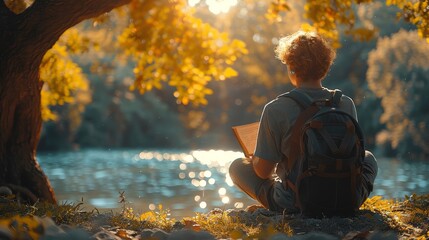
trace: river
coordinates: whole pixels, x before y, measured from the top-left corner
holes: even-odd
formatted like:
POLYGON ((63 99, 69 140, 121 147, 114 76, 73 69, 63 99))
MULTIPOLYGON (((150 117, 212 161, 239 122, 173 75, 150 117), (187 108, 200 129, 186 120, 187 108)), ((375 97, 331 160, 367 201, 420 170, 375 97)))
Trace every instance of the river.
MULTIPOLYGON (((135 213, 140 213, 150 210, 158 210, 160 203, 164 209, 169 209, 172 217, 190 216, 195 212, 206 212, 216 207, 224 209, 233 208, 244 208, 248 205, 257 203, 234 187, 228 175, 228 166, 235 159, 243 156, 241 152, 220 150, 198 150, 194 151, 172 150, 88 150, 67 152, 45 153, 39 153, 37 157, 42 168, 50 180, 59 202, 77 203, 83 201, 84 210, 91 210, 96 208, 100 211, 110 209, 117 211, 123 207, 124 203, 119 203, 119 194, 124 192, 125 200, 125 206, 133 208, 135 213)), ((410 162, 387 158, 378 158, 379 172, 372 195, 380 195, 386 198, 402 199, 405 195, 429 193, 429 182, 426 177, 429 173, 429 162, 419 161, 410 162)))

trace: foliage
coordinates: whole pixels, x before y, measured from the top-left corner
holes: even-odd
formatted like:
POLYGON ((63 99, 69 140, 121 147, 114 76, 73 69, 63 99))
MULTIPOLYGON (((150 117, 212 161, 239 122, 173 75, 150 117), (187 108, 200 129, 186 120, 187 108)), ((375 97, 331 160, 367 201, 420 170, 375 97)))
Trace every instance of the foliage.
POLYGON ((428 219, 429 213, 429 195, 420 195, 412 194, 411 196, 407 196, 405 197, 405 201, 403 203, 404 208, 408 210, 411 210, 409 216, 405 216, 405 221, 409 222, 413 225, 418 227, 421 229, 427 229, 427 237, 429 237, 429 223, 428 219))
POLYGON ((43 59, 40 69, 40 79, 44 84, 42 91, 42 98, 41 102, 42 108, 42 116, 43 120, 57 120, 58 116, 49 108, 52 106, 68 104, 73 105, 78 116, 84 111, 84 106, 91 101, 87 78, 82 72, 81 68, 72 60, 70 53, 79 53, 88 49, 89 39, 80 37, 79 32, 73 28, 66 32, 53 48, 47 52, 43 59))
POLYGON ((176 220, 174 218, 170 218, 170 214, 168 209, 163 209, 163 207, 160 203, 157 210, 150 211, 144 212, 140 214, 136 214, 133 209, 125 206, 122 210, 120 214, 113 217, 112 220, 114 225, 119 227, 124 228, 130 229, 130 225, 134 225, 131 229, 136 230, 136 231, 140 229, 144 226, 144 228, 157 228, 162 229, 167 231, 171 231, 176 220))
POLYGON ((91 82, 94 89, 95 104, 88 105, 82 117, 84 123, 77 130, 74 142, 83 147, 152 147, 159 146, 180 148, 186 146, 186 140, 176 141, 184 137, 183 128, 177 114, 166 103, 162 101, 152 92, 142 96, 137 93, 127 91, 128 85, 118 79, 111 82, 107 82, 103 78, 99 78, 95 75, 91 82))
POLYGON ((414 194, 410 196, 405 196, 405 201, 396 201, 383 199, 381 196, 374 196, 366 201, 361 208, 380 213, 385 218, 389 219, 388 224, 399 232, 410 234, 414 239, 425 239, 425 237, 429 236, 429 213, 428 209, 429 199, 429 194, 423 195, 416 195, 414 194))
MULTIPOLYGON (((91 216, 95 214, 95 211, 83 211, 82 206, 82 202, 75 203, 71 203, 65 202, 61 204, 57 205, 50 204, 45 202, 39 202, 33 205, 29 205, 20 203, 16 201, 11 201, 9 200, 5 201, 3 197, 0 197, 0 220, 13 218, 15 216, 41 216, 39 217, 47 216, 51 218, 58 224, 62 224, 79 225, 89 221, 91 216)), ((22 220, 27 221, 31 221, 31 217, 27 218, 28 219, 23 218, 22 220)))
MULTIPOLYGON (((317 1, 307 0, 305 7, 305 16, 311 22, 302 24, 303 30, 315 30, 327 38, 332 40, 332 45, 337 48, 341 46, 340 41, 340 31, 344 32, 346 35, 350 35, 359 40, 369 40, 376 36, 378 30, 370 26, 360 25, 356 23, 356 10, 355 6, 365 4, 378 2, 373 0, 349 0, 345 1, 339 0, 325 0, 317 1)), ((420 37, 425 38, 429 43, 429 0, 420 0, 416 1, 410 0, 386 0, 385 6, 394 6, 398 8, 397 16, 416 26, 420 37)), ((283 11, 289 11, 290 7, 287 0, 276 0, 272 2, 271 10, 269 11, 268 18, 272 20, 282 21, 283 18, 278 15, 283 11)))
MULTIPOLYGON (((231 65, 241 54, 245 53, 244 44, 239 40, 230 41, 227 36, 192 16, 193 9, 188 9, 180 2, 155 2, 157 15, 143 14, 142 9, 151 10, 142 2, 97 18, 93 24, 86 22, 77 27, 84 40, 90 38, 92 42, 86 45, 95 45, 97 49, 87 47, 87 53, 72 57, 74 61, 82 67, 85 74, 90 80, 94 104, 88 105, 83 114, 83 125, 74 130, 69 128, 67 121, 68 110, 61 111, 61 116, 66 120, 56 124, 49 123, 44 125, 45 133, 42 137, 39 149, 48 150, 70 148, 70 144, 65 144, 61 141, 49 141, 48 137, 70 135, 69 141, 85 147, 129 147, 142 146, 149 147, 161 145, 165 147, 183 147, 187 141, 174 141, 183 137, 181 122, 174 110, 175 106, 165 104, 177 100, 167 95, 178 96, 179 89, 191 97, 185 102, 194 102, 194 106, 207 103, 206 95, 212 91, 205 80, 223 80, 236 74, 231 65), (155 94, 148 94, 142 87, 151 85, 151 81, 158 81, 160 88, 165 79, 170 84, 175 78, 180 87, 165 86, 162 94, 154 86, 155 94), (147 81, 131 81, 133 71, 132 67, 136 62, 141 65, 148 61, 152 62, 139 70, 134 66, 135 71, 144 70, 147 81), (128 26, 123 34, 119 36, 129 21, 144 30, 139 30, 141 39, 126 38, 126 32, 133 26, 128 26), (168 24, 164 24, 165 19, 158 17, 159 13, 185 22, 176 24, 184 27, 180 29, 168 24), (167 48, 165 42, 171 39, 181 40, 180 48, 175 49, 173 45, 167 48), (149 65, 164 75, 164 80, 156 79, 148 69, 149 65), (143 97, 137 96, 133 91, 129 92, 127 88, 138 90, 145 93, 143 97), (156 52, 164 57, 158 58, 153 55, 147 59, 144 55, 156 52), (189 65, 183 69, 185 65, 180 63, 184 58, 190 60, 189 65), (111 46, 117 46, 118 38, 123 40, 122 49, 111 46), (192 95, 198 95, 200 100, 191 101, 192 95), (131 20, 123 12, 132 12, 131 20), (146 42, 145 49, 141 48, 142 42, 146 42), (130 55, 124 56, 122 50, 130 55), (115 112, 114 117, 108 112, 115 112), (138 51, 131 50, 138 47, 138 51), (187 80, 193 82, 188 85, 187 80), (243 52, 235 54, 239 50, 243 52)), ((197 119, 183 119, 183 123, 196 123, 197 119)), ((197 127, 192 128, 202 133, 205 129, 197 127)))
POLYGON ((386 0, 386 5, 394 5, 403 11, 398 13, 398 17, 402 17, 406 21, 416 25, 418 32, 419 37, 425 38, 429 44, 429 0, 420 0, 416 1, 406 0, 386 0))
POLYGON ((67 224, 73 227, 83 228, 93 233, 101 226, 96 224, 102 218, 101 224, 114 227, 117 236, 128 237, 125 229, 139 231, 149 228, 159 228, 168 232, 184 228, 196 231, 208 231, 217 238, 246 239, 251 239, 255 238, 266 239, 280 233, 290 236, 313 231, 339 234, 338 231, 351 231, 343 221, 361 230, 342 233, 342 237, 368 237, 371 231, 396 231, 400 238, 424 239, 429 236, 428 228, 429 224, 428 211, 429 195, 408 195, 403 201, 387 200, 377 196, 368 199, 361 208, 359 216, 348 218, 311 219, 289 216, 284 216, 279 224, 274 222, 263 216, 259 219, 253 219, 257 224, 247 224, 246 220, 228 215, 228 211, 223 211, 219 209, 215 209, 206 214, 197 213, 193 216, 186 217, 179 221, 169 218, 168 211, 159 206, 157 210, 137 214, 124 205, 123 211, 119 213, 101 214, 96 211, 83 212, 80 204, 72 204, 52 205, 39 203, 33 206, 24 205, 11 201, 0 201, 0 226, 5 227, 14 222, 16 234, 23 234, 27 232, 34 235, 37 240, 43 233, 37 230, 40 223, 39 217, 50 216, 58 224, 67 224), (328 229, 334 225, 338 225, 339 229, 328 229), (387 224, 387 228, 379 224, 380 221, 387 224))
MULTIPOLYGON (((208 231, 217 238, 246 239, 266 239, 278 233, 284 233, 289 236, 297 234, 297 231, 320 231, 331 233, 332 229, 328 229, 330 226, 338 224, 342 231, 347 230, 346 226, 340 224, 341 220, 336 218, 319 220, 309 219, 301 219, 298 217, 285 216, 280 222, 272 221, 266 222, 267 218, 261 217, 261 220, 253 219, 260 224, 252 224, 246 223, 246 220, 239 217, 230 216, 227 211, 223 211, 219 209, 215 209, 206 214, 197 213, 192 217, 185 217, 180 221, 184 228, 188 228, 197 231, 208 231), (320 229, 311 222, 315 222, 327 228, 327 229, 320 229), (305 226, 308 225, 309 229, 305 226)), ((428 228, 429 224, 428 211, 429 195, 416 195, 414 194, 402 201, 387 200, 378 195, 368 199, 361 208, 361 215, 351 219, 347 219, 351 225, 362 225, 361 229, 375 228, 375 230, 384 231, 394 230, 398 232, 400 236, 405 236, 423 239, 429 234, 428 228), (377 220, 377 214, 379 214, 388 226, 387 230, 374 225, 377 220)), ((158 211, 149 211, 139 215, 135 215, 132 211, 122 215, 125 219, 133 219, 135 225, 140 220, 146 227, 159 228, 170 231, 174 224, 175 219, 169 219, 166 211, 160 206, 158 211)), ((368 235, 367 231, 361 232, 351 232, 346 235, 368 235)), ((121 227, 128 227, 122 224, 121 227)))
MULTIPOLYGON (((295 3, 290 7, 294 7, 288 13, 288 18, 287 25, 279 22, 268 22, 263 14, 270 10, 270 5, 265 2, 256 2, 242 1, 224 17, 223 21, 219 21, 219 17, 210 21, 221 29, 229 33, 235 38, 242 40, 246 45, 249 50, 249 54, 238 59, 236 66, 240 70, 239 82, 246 82, 261 85, 261 88, 275 89, 281 87, 290 82, 284 72, 285 66, 273 57, 274 51, 280 37, 291 33, 298 30, 303 19, 299 10, 301 3, 295 3)), ((251 96, 257 96, 266 95, 266 91, 262 94, 258 93, 259 89, 250 90, 251 96)))
POLYGON ((427 63, 429 59, 429 45, 414 32, 409 33, 403 30, 389 37, 383 38, 378 41, 376 49, 370 52, 368 60, 369 66, 367 76, 369 87, 380 100, 384 111, 380 119, 381 123, 385 123, 389 134, 386 134, 384 139, 380 138, 380 144, 384 142, 389 142, 393 147, 398 149, 399 154, 403 155, 411 155, 419 157, 429 155, 429 149, 426 143, 429 139, 427 128, 429 121, 422 113, 428 111, 427 103, 429 99, 425 89, 427 89, 429 82, 428 74, 429 70, 427 63))
MULTIPOLYGON (((308 0, 304 6, 305 16, 311 23, 303 23, 302 26, 303 30, 314 30, 323 35, 332 41, 332 45, 337 48, 341 46, 339 38, 341 29, 347 34, 351 35, 360 40, 368 40, 374 37, 376 32, 375 29, 368 28, 364 26, 356 26, 356 15, 353 6, 355 4, 368 3, 373 1, 371 0, 350 0, 346 1, 338 0, 333 1, 329 0, 313 1, 308 0)), ((269 19, 276 19, 281 22, 283 20, 277 16, 280 11, 287 11, 291 8, 288 5, 287 0, 277 0, 272 2, 272 9, 268 15, 269 19)))
POLYGON ((266 239, 269 237, 281 232, 286 233, 292 236, 292 232, 289 228, 275 224, 256 225, 246 224, 242 219, 234 217, 229 216, 227 211, 223 212, 218 209, 214 209, 208 214, 203 214, 197 213, 194 217, 190 218, 186 218, 183 220, 186 226, 191 226, 195 229, 201 229, 207 231, 211 233, 218 239, 226 239, 224 238, 233 239, 266 239))
POLYGON ((128 85, 121 81, 115 79, 109 83, 103 76, 96 75, 88 75, 91 80, 91 87, 93 89, 93 102, 86 107, 82 115, 82 124, 75 129, 71 128, 69 122, 71 118, 67 116, 69 112, 68 108, 64 108, 58 109, 58 112, 64 119, 58 122, 49 122, 44 124, 44 131, 42 134, 39 149, 44 150, 64 150, 72 148, 74 145, 83 148, 88 148, 143 147, 149 148, 158 146, 179 148, 187 146, 187 139, 184 139, 184 129, 177 114, 163 101, 152 92, 142 95, 132 92, 127 91, 128 85))
POLYGON ((227 34, 219 32, 199 19, 192 16, 193 12, 192 8, 187 8, 184 1, 133 1, 130 7, 131 23, 119 39, 121 45, 125 48, 127 53, 134 57, 137 63, 134 72, 137 78, 131 89, 136 89, 143 93, 154 88, 161 89, 163 81, 176 89, 174 95, 178 100, 178 102, 186 105, 191 102, 195 104, 207 104, 206 95, 212 94, 211 90, 207 88, 207 83, 212 80, 223 80, 236 76, 237 72, 230 67, 236 59, 246 52, 244 43, 237 40, 229 40, 227 34))
MULTIPOLYGON (((176 88, 174 96, 178 99, 178 103, 187 104, 207 104, 206 95, 212 94, 212 90, 207 87, 207 83, 213 80, 223 80, 234 77, 238 74, 232 67, 236 59, 247 51, 243 42, 236 40, 230 40, 226 33, 221 33, 209 25, 194 17, 192 9, 186 6, 186 1, 149 1, 137 0, 129 5, 128 10, 121 9, 117 11, 123 20, 128 18, 124 12, 128 11, 130 16, 129 23, 119 40, 126 53, 133 57, 137 63, 134 71, 136 79, 134 84, 129 88, 139 90, 141 94, 154 88, 161 89, 163 81, 176 88)), ((89 38, 81 38, 75 28, 66 32, 58 43, 46 55, 41 66, 41 77, 44 84, 42 101, 43 115, 43 120, 55 120, 59 117, 50 110, 49 106, 62 105, 67 102, 79 105, 78 110, 82 112, 83 106, 89 102, 88 93, 82 98, 82 93, 88 91, 86 80, 79 66, 72 61, 68 53, 74 53, 86 51, 90 47, 97 47, 97 43, 90 46, 89 38)), ((9 8, 18 14, 22 12, 32 4, 32 0, 8 0, 6 2, 9 8)), ((106 21, 106 15, 96 18, 93 25, 95 26, 106 21)))
MULTIPOLYGON (((183 139, 184 129, 178 116, 174 109, 175 104, 169 105, 165 102, 174 102, 174 97, 163 99, 154 91, 141 95, 137 92, 129 91, 129 87, 133 84, 132 62, 130 62, 120 54, 120 49, 111 47, 117 40, 122 28, 127 22, 122 13, 115 13, 102 20, 97 19, 97 27, 91 22, 86 22, 76 27, 76 31, 82 40, 83 53, 73 56, 73 61, 79 65, 88 81, 92 102, 86 105, 82 113, 76 114, 76 104, 66 104, 61 107, 50 107, 58 115, 58 121, 44 123, 38 150, 67 150, 79 147, 85 148, 96 147, 154 147, 158 146, 179 148, 187 145, 187 140, 177 141, 177 139, 183 139)), ((166 96, 169 90, 164 90, 166 96)))

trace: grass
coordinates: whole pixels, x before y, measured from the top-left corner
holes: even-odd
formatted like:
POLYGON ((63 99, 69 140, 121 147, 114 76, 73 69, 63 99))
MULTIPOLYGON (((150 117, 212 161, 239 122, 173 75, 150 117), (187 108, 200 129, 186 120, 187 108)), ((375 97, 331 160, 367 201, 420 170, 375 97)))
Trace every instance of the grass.
POLYGON ((26 230, 33 239, 37 239, 44 234, 40 229, 40 218, 49 217, 58 225, 67 225, 73 228, 83 229, 90 234, 97 232, 101 227, 111 226, 111 232, 126 240, 127 234, 123 229, 139 232, 148 228, 152 229, 159 228, 169 232, 180 229, 191 229, 195 231, 207 231, 217 238, 244 239, 251 239, 256 238, 263 239, 278 233, 283 233, 289 236, 314 232, 321 232, 343 238, 347 236, 366 237, 374 231, 383 233, 392 232, 401 238, 425 239, 429 237, 429 194, 406 196, 404 200, 399 201, 384 199, 379 196, 372 197, 365 202, 356 216, 351 218, 337 218, 311 219, 298 216, 284 215, 267 216, 249 215, 254 210, 244 211, 236 211, 234 216, 230 211, 215 209, 206 214, 197 214, 178 220, 170 218, 169 210, 159 205, 157 210, 140 213, 136 213, 124 203, 119 213, 109 212, 101 213, 96 209, 89 211, 82 211, 81 203, 66 203, 59 205, 54 205, 43 203, 37 203, 33 205, 20 204, 12 199, 0 198, 0 227, 11 229, 17 240, 26 230), (242 216, 251 216, 250 220, 242 216))

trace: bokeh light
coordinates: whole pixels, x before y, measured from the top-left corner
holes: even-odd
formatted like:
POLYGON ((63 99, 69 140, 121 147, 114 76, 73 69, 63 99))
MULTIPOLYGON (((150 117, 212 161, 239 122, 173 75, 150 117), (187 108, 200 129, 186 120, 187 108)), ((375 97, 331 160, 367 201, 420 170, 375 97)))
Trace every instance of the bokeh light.
POLYGON ((188 0, 188 5, 192 7, 196 6, 200 1, 201 0, 188 0))
POLYGON ((237 5, 237 0, 206 0, 206 2, 209 7, 209 11, 213 13, 214 14, 227 13, 230 9, 232 7, 236 5, 237 5))
POLYGON ((211 185, 215 184, 216 180, 214 178, 210 178, 208 181, 209 184, 211 185))
POLYGON ((179 166, 180 170, 186 170, 187 169, 187 165, 185 163, 181 163, 179 166))
POLYGON ((150 205, 149 203, 149 209, 152 211, 154 211, 156 208, 155 204, 151 203, 150 205))
POLYGON ((200 185, 200 181, 196 179, 192 179, 191 184, 195 186, 195 187, 199 187, 200 185))
POLYGON ((207 203, 205 201, 201 201, 203 202, 200 202, 199 206, 201 207, 199 208, 205 209, 207 207, 207 203))
POLYGON ((242 202, 236 202, 234 205, 235 208, 243 208, 244 207, 244 203, 242 202))
POLYGON ((207 170, 204 172, 204 177, 209 178, 212 176, 212 175, 211 171, 207 170))
POLYGON ((229 174, 227 174, 226 177, 225 181, 228 185, 229 186, 234 186, 234 184, 229 174))
MULTIPOLYGON (((213 13, 214 14, 227 13, 230 9, 232 7, 237 5, 238 1, 239 0, 206 0, 205 2, 207 5, 209 9, 209 11, 213 13)), ((197 4, 201 2, 201 0, 188 0, 188 5, 192 7, 196 6, 197 4)))
POLYGON ((226 194, 226 189, 222 187, 223 188, 219 188, 218 192, 220 196, 222 196, 226 194))

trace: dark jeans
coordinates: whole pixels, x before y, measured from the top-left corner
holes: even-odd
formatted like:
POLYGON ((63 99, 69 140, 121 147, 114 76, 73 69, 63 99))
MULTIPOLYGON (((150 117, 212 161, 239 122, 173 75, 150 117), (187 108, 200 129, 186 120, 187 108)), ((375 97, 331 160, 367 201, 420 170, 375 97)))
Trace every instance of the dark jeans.
MULTIPOLYGON (((252 198, 256 200, 266 208, 275 211, 281 212, 285 210, 288 212, 296 212, 294 194, 290 189, 286 189, 279 179, 262 179, 257 176, 249 159, 245 158, 241 158, 233 161, 229 169, 229 173, 233 183, 252 198)), ((361 184, 356 187, 359 194, 358 202, 360 206, 368 197, 373 188, 373 184, 377 175, 378 169, 377 161, 372 153, 368 151, 366 151, 363 164, 361 184)))

